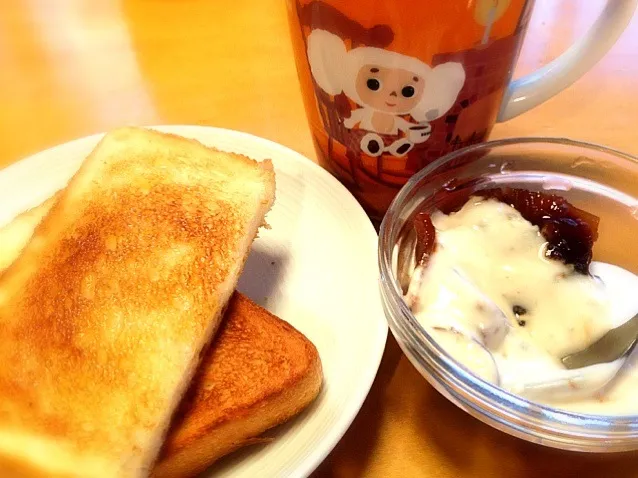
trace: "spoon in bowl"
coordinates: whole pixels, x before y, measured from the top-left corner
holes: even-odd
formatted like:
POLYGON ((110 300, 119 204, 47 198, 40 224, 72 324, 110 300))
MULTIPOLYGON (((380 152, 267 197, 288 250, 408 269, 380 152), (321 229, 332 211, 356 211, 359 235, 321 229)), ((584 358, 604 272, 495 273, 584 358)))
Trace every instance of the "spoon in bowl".
POLYGON ((577 352, 566 355, 561 360, 562 364, 568 369, 577 369, 600 363, 606 363, 611 362, 628 354, 634 347, 638 338, 638 314, 631 319, 619 326, 610 330, 596 341, 584 349, 577 352))
POLYGON ((618 325, 610 330, 595 342, 584 349, 564 356, 561 360, 566 370, 558 370, 539 381, 514 381, 510 383, 505 382, 501 383, 502 387, 530 399, 549 399, 553 401, 570 400, 591 396, 610 384, 628 363, 633 362, 636 350, 635 346, 638 333, 638 297, 635 292, 638 288, 638 276, 618 266, 600 262, 592 262, 590 272, 604 284, 608 291, 613 322, 618 325), (625 317, 632 317, 628 321, 625 317))

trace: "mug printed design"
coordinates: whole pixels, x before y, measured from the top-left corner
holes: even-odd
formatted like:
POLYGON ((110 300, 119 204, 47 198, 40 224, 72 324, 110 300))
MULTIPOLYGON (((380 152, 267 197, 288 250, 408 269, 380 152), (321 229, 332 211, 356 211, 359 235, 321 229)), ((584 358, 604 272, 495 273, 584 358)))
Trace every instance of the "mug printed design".
POLYGON ((432 129, 430 122, 444 115, 454 104, 465 80, 465 74, 462 64, 457 62, 446 62, 433 68, 418 59, 380 48, 363 46, 347 50, 345 42, 337 35, 321 29, 314 29, 307 39, 307 53, 312 76, 317 84, 325 93, 335 96, 343 93, 358 106, 342 119, 344 127, 348 129, 358 128, 367 132, 360 140, 360 150, 374 158, 386 152, 398 157, 404 156, 417 144, 425 142, 430 136, 432 129), (381 135, 397 136, 390 144, 386 145, 381 135))
POLYGON ((313 140, 320 164, 341 180, 373 218, 380 219, 398 191, 412 175, 442 156, 465 146, 484 141, 494 124, 530 12, 531 0, 477 0, 470 5, 460 0, 412 4, 410 0, 379 2, 380 12, 365 11, 376 2, 349 2, 345 0, 293 0, 293 42, 313 140), (383 14, 408 5, 414 7, 424 26, 421 31, 414 31, 414 22, 406 16, 383 14), (468 7, 456 10, 459 1, 468 7), (445 15, 456 15, 449 23, 445 15))

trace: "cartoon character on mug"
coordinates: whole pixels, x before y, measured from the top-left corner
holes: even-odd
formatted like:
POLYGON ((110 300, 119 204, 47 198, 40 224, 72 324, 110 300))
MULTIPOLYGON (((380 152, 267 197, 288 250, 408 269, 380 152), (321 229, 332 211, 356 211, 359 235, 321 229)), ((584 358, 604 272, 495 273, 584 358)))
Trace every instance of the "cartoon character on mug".
POLYGON ((375 47, 357 47, 348 51, 341 38, 325 30, 314 29, 308 37, 308 57, 312 74, 319 87, 332 96, 343 93, 358 105, 342 123, 347 128, 352 130, 356 126, 368 132, 361 139, 360 146, 362 151, 372 156, 378 156, 387 152, 399 157, 408 153, 416 144, 425 142, 430 136, 432 129, 429 122, 442 116, 452 107, 465 81, 465 71, 460 63, 450 62, 431 67, 418 59, 375 47), (381 135, 398 135, 400 130, 405 134, 386 147, 381 135), (415 122, 404 119, 408 114, 415 122))

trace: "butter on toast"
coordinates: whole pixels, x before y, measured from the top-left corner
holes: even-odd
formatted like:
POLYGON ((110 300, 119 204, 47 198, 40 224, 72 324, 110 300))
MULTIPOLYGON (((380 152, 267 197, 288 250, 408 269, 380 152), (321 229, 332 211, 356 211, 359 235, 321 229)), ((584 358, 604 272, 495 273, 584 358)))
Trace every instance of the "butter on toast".
POLYGON ((0 476, 49 477, 145 477, 156 460, 173 414, 193 376, 202 351, 216 329, 235 286, 254 237, 274 199, 274 173, 270 162, 259 163, 241 156, 216 151, 191 140, 144 129, 124 128, 106 135, 57 198, 18 257, 0 277, 0 476))

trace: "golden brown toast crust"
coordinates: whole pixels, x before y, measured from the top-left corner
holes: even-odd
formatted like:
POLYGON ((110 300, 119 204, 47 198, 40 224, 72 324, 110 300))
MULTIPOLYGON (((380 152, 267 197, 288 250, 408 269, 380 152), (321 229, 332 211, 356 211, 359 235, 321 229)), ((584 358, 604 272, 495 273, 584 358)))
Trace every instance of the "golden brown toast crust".
POLYGON ((308 339, 286 322, 269 313, 238 292, 231 300, 223 323, 174 419, 172 426, 152 475, 157 478, 191 476, 204 470, 216 459, 250 442, 266 430, 284 422, 305 408, 319 393, 322 381, 321 363, 316 348, 308 339))
POLYGON ((128 128, 107 135, 87 159, 40 224, 19 258, 0 276, 0 416, 0 471, 4 455, 8 462, 18 459, 23 447, 35 442, 57 458, 55 464, 43 458, 41 476, 56 472, 79 476, 143 476, 152 464, 176 403, 188 384, 201 351, 219 322, 220 314, 234 287, 254 235, 274 197, 274 177, 271 165, 212 150, 196 142, 146 130, 128 128))

